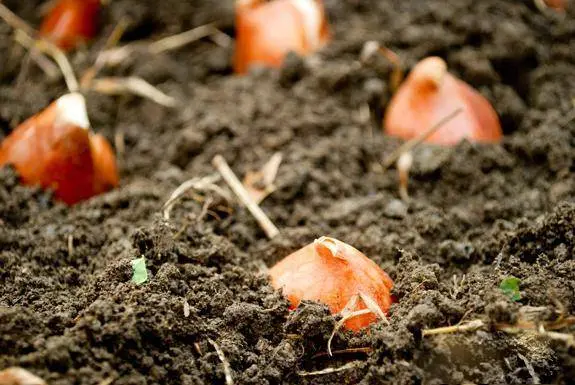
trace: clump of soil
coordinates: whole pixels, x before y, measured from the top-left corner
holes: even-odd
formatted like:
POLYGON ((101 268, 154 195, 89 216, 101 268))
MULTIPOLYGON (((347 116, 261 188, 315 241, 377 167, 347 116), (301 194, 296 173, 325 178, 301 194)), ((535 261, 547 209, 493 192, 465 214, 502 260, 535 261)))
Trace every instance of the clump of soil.
MULTIPOLYGON (((0 170, 0 368, 22 366, 53 384, 225 384, 224 366, 214 346, 223 352, 235 384, 569 383, 575 374, 575 348, 531 333, 507 334, 493 326, 517 321, 527 306, 538 309, 542 322, 575 312, 575 201, 575 122, 571 119, 575 84, 575 19, 572 6, 565 14, 539 11, 530 1, 409 1, 325 1, 334 31, 334 42, 312 58, 290 56, 281 70, 257 70, 242 78, 231 74, 232 47, 216 46, 209 38, 165 55, 136 57, 108 74, 141 76, 184 103, 171 110, 137 98, 88 94, 89 111, 94 128, 125 148, 120 156, 121 188, 70 208, 52 200, 50 193, 18 185, 18 175, 10 167, 0 170), (376 40, 400 55, 406 70, 425 55, 442 55, 456 74, 483 92, 493 103, 501 117, 506 136, 501 145, 478 145, 464 142, 451 149, 422 145, 416 150, 408 203, 398 200, 396 171, 378 168, 381 159, 401 142, 382 135, 381 114, 389 98, 388 80, 393 66, 380 57, 361 65, 358 56, 366 40, 376 40), (333 342, 334 358, 326 356, 327 343, 336 321, 325 306, 308 302, 290 313, 285 300, 269 286, 263 269, 323 234, 338 238, 366 253, 394 278, 397 303, 391 307, 389 324, 379 323, 363 334, 339 332, 333 342), (162 204, 182 181, 215 173, 210 161, 217 153, 224 156, 239 176, 260 167, 278 150, 285 156, 276 181, 277 190, 261 204, 282 234, 269 241, 247 210, 214 194, 187 195, 173 207, 169 220, 162 215, 162 204), (422 330, 480 319, 489 326, 464 333, 423 337, 422 330), (144 285, 133 285, 130 260, 145 256, 150 278, 144 285), (514 303, 498 288, 502 279, 510 276, 520 278, 521 299, 514 303), (326 368, 343 369, 333 373, 305 375, 326 368)), ((117 0, 108 5, 100 23, 107 32, 126 14, 131 24, 121 43, 169 35, 214 20, 233 37, 233 1, 157 1, 117 0)), ((65 91, 62 81, 50 81, 32 65, 23 81, 15 81, 27 54, 12 41, 10 27, 0 22, 0 129, 0 137, 65 91)), ((89 67, 107 38, 104 32, 91 47, 72 55, 78 73, 89 67)), ((6 6, 37 26, 39 1, 5 1, 6 6)))

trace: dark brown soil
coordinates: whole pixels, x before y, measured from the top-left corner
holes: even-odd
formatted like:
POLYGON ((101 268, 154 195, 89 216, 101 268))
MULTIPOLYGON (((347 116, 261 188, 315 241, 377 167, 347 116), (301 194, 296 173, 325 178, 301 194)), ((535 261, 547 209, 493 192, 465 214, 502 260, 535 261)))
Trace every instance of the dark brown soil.
MULTIPOLYGON (((541 13, 530 1, 472 0, 326 0, 335 40, 314 58, 303 60, 292 55, 281 71, 263 70, 242 78, 231 75, 231 48, 221 48, 207 39, 166 55, 138 57, 109 74, 141 76, 184 103, 174 111, 137 98, 88 95, 92 126, 112 140, 118 132, 124 135, 125 151, 121 156, 122 188, 70 208, 51 200, 50 194, 18 185, 18 177, 12 169, 0 170, 0 367, 23 366, 53 384, 225 384, 223 365, 209 340, 217 342, 229 362, 234 384, 574 383, 575 347, 526 333, 512 335, 489 328, 467 333, 422 337, 422 329, 450 325, 479 318, 488 323, 514 323, 526 306, 541 307, 543 317, 553 318, 562 305, 566 314, 575 313, 575 121, 569 121, 575 95, 575 13, 572 6, 567 14, 541 13), (507 136, 501 145, 461 144, 451 150, 424 145, 416 150, 409 204, 398 201, 396 171, 377 168, 380 160, 401 142, 382 135, 380 98, 387 103, 390 66, 382 57, 362 66, 357 57, 365 40, 378 40, 401 55, 407 70, 420 58, 434 54, 446 58, 452 71, 487 95, 500 113, 507 136), (292 313, 259 271, 322 235, 334 236, 356 247, 379 263, 395 280, 398 303, 391 308, 389 325, 379 323, 360 335, 338 333, 333 350, 370 347, 372 352, 325 356, 327 341, 336 321, 324 306, 308 302, 292 313), (176 205, 169 221, 162 218, 162 204, 183 180, 212 174, 211 158, 222 153, 238 175, 260 167, 277 150, 285 155, 277 179, 278 189, 261 205, 282 232, 270 242, 247 211, 234 204, 232 213, 213 207, 213 215, 202 216, 202 204, 188 196, 176 205), (131 260, 145 255, 151 279, 144 285, 131 284, 131 260), (521 279, 521 301, 512 303, 498 287, 509 274, 521 279), (331 374, 302 377, 301 373, 349 364, 353 367, 331 374), (371 119, 360 112, 370 105, 371 119)), ((113 0, 102 18, 103 36, 88 49, 72 57, 79 73, 92 62, 113 26, 126 14, 132 20, 123 42, 169 35, 216 19, 233 37, 233 2, 229 0, 113 0)), ((12 41, 10 27, 0 22, 0 137, 65 91, 62 81, 49 81, 32 65, 24 81, 15 86, 26 53, 12 41)), ((11 0, 4 3, 32 24, 38 25, 37 1, 11 0)), ((214 205, 226 205, 215 196, 214 205)))

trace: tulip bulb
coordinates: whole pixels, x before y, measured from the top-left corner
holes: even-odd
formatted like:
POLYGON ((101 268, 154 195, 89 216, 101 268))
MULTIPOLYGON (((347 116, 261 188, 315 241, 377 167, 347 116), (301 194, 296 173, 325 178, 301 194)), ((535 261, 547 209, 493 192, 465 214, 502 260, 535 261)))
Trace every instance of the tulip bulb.
POLYGON ((241 74, 246 73, 250 66, 257 64, 272 67, 280 67, 287 52, 293 51, 301 55, 312 53, 322 47, 329 39, 328 25, 325 16, 325 12, 321 0, 274 0, 267 2, 255 0, 237 0, 236 5, 236 48, 234 60, 234 68, 236 73, 241 74))
MULTIPOLYGON (((281 289, 289 301, 291 309, 296 309, 302 300, 316 301, 327 305, 333 314, 341 313, 354 297, 360 295, 369 297, 383 312, 387 312, 392 302, 390 291, 393 283, 389 276, 375 263, 355 248, 337 239, 326 237, 322 237, 312 243, 287 256, 270 269, 271 282, 274 288, 281 289)), ((356 331, 366 327, 377 319, 376 314, 364 314, 350 319, 343 324, 346 328, 356 331)), ((346 310, 356 311, 366 309, 366 304, 358 301, 355 308, 346 310)))
POLYGON ((454 145, 464 139, 477 142, 499 142, 503 135, 499 119, 496 112, 487 99, 474 89, 448 72, 446 63, 440 57, 429 57, 419 62, 413 69, 391 100, 386 111, 384 123, 386 134, 400 137, 407 140, 417 137, 420 133, 458 108, 462 109, 460 114, 444 124, 425 140, 428 142, 443 145, 454 145))
POLYGON ((25 185, 39 185, 43 188, 53 190, 56 198, 68 204, 73 204, 118 186, 119 180, 114 153, 110 145, 102 135, 91 133, 84 97, 78 93, 70 93, 59 98, 44 110, 20 124, 0 145, 0 165, 13 164, 25 185))
POLYGON ((50 11, 44 20, 40 28, 40 36, 48 40, 64 50, 69 50, 75 48, 80 44, 93 38, 97 32, 97 20, 100 7, 100 0, 59 0, 50 11))

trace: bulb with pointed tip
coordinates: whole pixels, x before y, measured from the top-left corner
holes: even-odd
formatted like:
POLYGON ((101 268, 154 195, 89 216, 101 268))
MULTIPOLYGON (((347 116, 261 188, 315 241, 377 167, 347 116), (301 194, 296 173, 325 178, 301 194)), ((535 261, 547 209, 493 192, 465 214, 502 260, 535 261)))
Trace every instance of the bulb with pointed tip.
POLYGON ((100 0, 58 0, 43 21, 40 28, 40 36, 48 40, 64 50, 70 50, 75 48, 80 44, 92 39, 96 35, 97 31, 98 14, 100 9, 100 0))
MULTIPOLYGON (((340 313, 350 302, 354 296, 362 295, 370 298, 386 314, 393 301, 390 292, 394 282, 390 278, 380 267, 358 250, 343 242, 333 238, 321 237, 312 243, 287 256, 269 270, 272 286, 277 289, 281 289, 289 301, 292 309, 296 308, 302 300, 308 300, 320 302, 328 306, 332 314, 340 313)), ((378 318, 373 314, 365 314, 346 320, 344 327, 356 331, 366 327, 378 318)), ((354 308, 348 310, 357 311, 367 308, 366 304, 359 301, 354 308)))
POLYGON ((499 119, 495 111, 487 99, 474 89, 448 72, 446 63, 440 57, 428 57, 417 64, 395 94, 387 107, 384 123, 386 134, 400 137, 407 140, 411 139, 460 107, 462 112, 445 124, 430 136, 426 141, 432 143, 443 145, 454 145, 464 139, 476 142, 488 142, 495 143, 500 141, 503 135, 499 119))
POLYGON ((241 74, 246 73, 250 66, 257 64, 272 67, 280 67, 285 56, 290 50, 302 55, 308 54, 317 50, 327 43, 329 39, 329 32, 324 9, 321 0, 272 0, 268 2, 260 0, 236 0, 236 46, 234 60, 234 68, 236 73, 241 74))
POLYGON ((19 125, 0 145, 0 167, 11 163, 18 172, 23 183, 29 185, 39 185, 43 188, 53 190, 56 198, 68 204, 73 204, 109 190, 118 185, 119 181, 115 158, 112 148, 103 136, 91 132, 84 99, 80 93, 70 93, 59 98, 42 111, 19 125))

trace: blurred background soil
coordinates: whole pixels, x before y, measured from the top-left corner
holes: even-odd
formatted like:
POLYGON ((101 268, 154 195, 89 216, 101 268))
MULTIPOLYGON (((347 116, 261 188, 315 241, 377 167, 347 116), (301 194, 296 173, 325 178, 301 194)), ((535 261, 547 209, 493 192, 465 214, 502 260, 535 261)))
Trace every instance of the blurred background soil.
MULTIPOLYGON (((422 329, 450 325, 479 318, 487 322, 512 322, 526 305, 552 316, 559 308, 566 314, 575 313, 575 123, 573 119, 575 80, 575 15, 573 7, 564 14, 539 11, 530 1, 472 0, 445 1, 325 0, 334 35, 332 43, 316 55, 304 59, 291 55, 280 70, 256 70, 246 77, 234 77, 231 67, 233 44, 221 47, 207 38, 175 51, 155 56, 139 54, 107 74, 140 76, 182 102, 172 110, 135 97, 112 97, 91 93, 87 95, 92 126, 122 148, 119 157, 122 181, 119 189, 70 208, 53 201, 49 193, 18 185, 18 175, 7 167, 0 172, 0 367, 23 366, 53 384, 225 384, 223 365, 209 340, 215 341, 229 362, 234 384, 309 384, 572 383, 575 373, 575 350, 564 343, 525 333, 511 335, 487 328, 469 333, 422 337, 422 329), (388 81, 392 66, 382 57, 360 64, 359 54, 366 40, 376 40, 399 54, 406 70, 426 55, 440 55, 447 60, 450 70, 488 96, 501 116, 506 136, 501 145, 478 145, 464 142, 451 149, 424 145, 416 149, 408 204, 398 200, 396 171, 379 168, 381 159, 402 142, 382 135, 380 115, 390 96, 388 81), (370 348, 326 358, 327 341, 336 322, 324 306, 307 302, 294 312, 270 286, 261 270, 322 235, 334 236, 364 252, 393 277, 399 302, 391 307, 389 324, 379 323, 363 334, 337 333, 332 349, 370 348), (282 233, 269 241, 245 208, 205 193, 202 197, 213 201, 206 216, 199 196, 188 195, 175 206, 168 221, 162 218, 162 205, 182 181, 215 173, 210 159, 221 153, 239 176, 261 167, 277 150, 283 153, 275 190, 261 205, 282 233), (131 284, 131 259, 145 256, 151 276, 145 285, 131 284), (520 278, 521 299, 514 303, 498 289, 502 279, 511 275, 520 278), (345 371, 306 377, 308 372, 347 365, 345 371)), ((130 25, 121 43, 164 37, 214 20, 233 39, 233 2, 229 0, 115 0, 103 11, 100 39, 71 57, 78 74, 90 66, 120 18, 128 16, 130 25)), ((50 81, 35 67, 16 85, 26 52, 13 41, 11 28, 0 22, 0 138, 66 91, 62 80, 50 81)), ((40 22, 39 1, 8 1, 4 3, 35 27, 40 22)))

